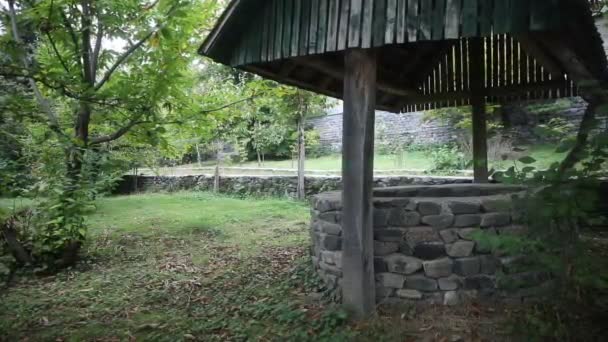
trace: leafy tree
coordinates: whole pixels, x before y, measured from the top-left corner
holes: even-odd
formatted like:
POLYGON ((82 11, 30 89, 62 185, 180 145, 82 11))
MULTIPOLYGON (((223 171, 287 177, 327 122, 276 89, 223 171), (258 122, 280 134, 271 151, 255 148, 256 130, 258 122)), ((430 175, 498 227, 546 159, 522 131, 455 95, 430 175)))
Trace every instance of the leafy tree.
POLYGON ((4 29, 0 40, 1 50, 6 54, 0 65, 0 75, 12 81, 26 83, 27 92, 36 100, 31 112, 49 147, 54 145, 53 157, 56 162, 61 155, 61 168, 52 176, 60 180, 49 184, 54 190, 48 199, 55 201, 47 207, 45 229, 38 234, 46 254, 61 258, 66 265, 73 262, 86 234, 86 228, 82 216, 87 205, 80 202, 91 198, 86 189, 98 168, 94 167, 100 159, 94 155, 129 134, 131 139, 154 144, 164 143, 159 136, 166 132, 166 125, 193 120, 206 112, 202 105, 192 100, 189 91, 197 80, 190 71, 196 53, 192 37, 201 37, 218 11, 218 1, 186 0, 160 0, 152 1, 130 0, 57 0, 23 1, 8 0, 0 15, 4 29))

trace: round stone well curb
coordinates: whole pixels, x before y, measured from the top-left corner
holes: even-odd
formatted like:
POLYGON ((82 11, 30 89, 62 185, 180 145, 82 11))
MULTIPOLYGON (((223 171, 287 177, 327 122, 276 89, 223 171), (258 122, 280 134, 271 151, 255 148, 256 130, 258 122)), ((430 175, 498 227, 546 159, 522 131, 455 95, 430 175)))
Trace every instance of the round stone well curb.
MULTIPOLYGON (((475 238, 478 234, 509 234, 513 232, 521 232, 524 228, 518 220, 523 216, 516 204, 524 195, 524 187, 492 184, 451 184, 432 186, 407 186, 383 188, 374 190, 374 263, 377 301, 382 302, 386 300, 407 302, 440 303, 446 305, 457 305, 462 299, 480 296, 501 297, 506 296, 497 279, 498 272, 516 276, 509 265, 512 260, 504 260, 487 249, 477 245, 475 238)), ((312 259, 316 270, 329 289, 340 299, 342 271, 342 208, 340 192, 327 192, 312 197, 312 218, 310 228, 312 243, 312 259)), ((531 286, 542 286, 540 282, 531 286)))

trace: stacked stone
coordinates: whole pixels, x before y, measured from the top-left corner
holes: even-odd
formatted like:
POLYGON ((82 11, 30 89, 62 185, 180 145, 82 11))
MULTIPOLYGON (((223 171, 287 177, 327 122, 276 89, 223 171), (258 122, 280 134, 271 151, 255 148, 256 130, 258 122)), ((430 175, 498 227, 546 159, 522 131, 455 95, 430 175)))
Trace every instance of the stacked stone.
MULTIPOLYGON (((264 197, 268 196, 293 198, 297 197, 297 177, 293 176, 221 176, 220 181, 220 192, 222 193, 240 196, 251 196, 264 197)), ((125 176, 116 189, 115 194, 125 194, 137 191, 143 192, 176 191, 212 191, 214 187, 214 176, 193 175, 191 176, 125 176), (137 180, 137 187, 134 185, 137 180)), ((374 181, 374 186, 380 188, 412 184, 421 185, 434 185, 447 184, 470 183, 471 179, 459 177, 444 177, 388 176, 386 177, 377 177, 374 181)), ((341 190, 341 177, 334 177, 314 176, 305 178, 305 186, 308 197, 328 191, 341 190)))
MULTIPOLYGON (((500 251, 493 251, 475 241, 477 236, 503 234, 518 234, 526 231, 520 223, 522 218, 521 211, 514 209, 512 196, 516 196, 521 189, 496 185, 488 186, 452 186, 420 187, 415 186, 378 190, 377 195, 408 195, 412 197, 377 197, 374 201, 374 266, 376 274, 376 293, 378 301, 419 301, 455 305, 463 299, 483 295, 502 295, 496 276, 498 272, 514 273, 512 258, 503 258, 500 251), (416 195, 441 194, 454 197, 416 197, 416 195), (457 197, 464 194, 473 194, 480 197, 457 197), (515 190, 516 194, 507 194, 515 190)), ((311 231, 313 244, 313 262, 329 289, 339 293, 341 275, 342 243, 340 192, 317 195, 313 199, 311 231)), ((522 275, 529 278, 535 275, 522 275)))

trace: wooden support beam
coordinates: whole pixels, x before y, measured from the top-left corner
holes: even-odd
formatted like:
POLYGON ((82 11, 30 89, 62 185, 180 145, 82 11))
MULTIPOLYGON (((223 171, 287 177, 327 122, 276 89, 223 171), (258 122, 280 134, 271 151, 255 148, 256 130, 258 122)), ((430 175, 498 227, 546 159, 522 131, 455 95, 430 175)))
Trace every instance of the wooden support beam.
POLYGON ((519 42, 521 46, 527 53, 531 55, 553 76, 557 77, 562 75, 565 73, 564 68, 562 68, 556 60, 546 52, 544 48, 538 44, 531 34, 520 34, 513 37, 519 42))
POLYGON ((342 179, 343 191, 342 195, 343 209, 342 227, 343 231, 343 276, 342 291, 344 305, 354 313, 357 318, 368 318, 375 310, 375 286, 373 240, 373 169, 377 66, 375 53, 371 50, 355 49, 345 50, 343 138, 342 179))
POLYGON ((473 129, 473 151, 474 183, 487 183, 489 178, 488 169, 487 142, 487 122, 485 106, 486 107, 484 77, 485 73, 484 52, 483 40, 479 38, 472 38, 470 41, 470 49, 469 54, 471 70, 470 73, 471 93, 471 97, 473 129))
MULTIPOLYGON (((342 68, 331 64, 321 59, 314 59, 310 57, 303 57, 296 60, 298 64, 318 71, 338 79, 342 79, 345 72, 342 68)), ((377 89, 385 93, 398 96, 407 97, 421 95, 417 89, 403 87, 403 86, 392 84, 385 82, 377 83, 377 89)))

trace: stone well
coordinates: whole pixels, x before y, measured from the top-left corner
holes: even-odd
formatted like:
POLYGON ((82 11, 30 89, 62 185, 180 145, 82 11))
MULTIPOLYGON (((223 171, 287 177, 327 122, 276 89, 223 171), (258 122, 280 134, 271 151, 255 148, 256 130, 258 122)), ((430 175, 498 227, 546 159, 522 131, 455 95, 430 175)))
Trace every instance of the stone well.
MULTIPOLYGON (((519 282, 518 299, 533 294, 530 290, 541 285, 546 279, 539 274, 515 273, 513 265, 517 258, 505 257, 498 252, 483 247, 474 241, 477 231, 489 234, 517 234, 522 232, 522 210, 515 209, 524 189, 516 186, 494 185, 453 184, 434 186, 410 186, 375 189, 374 194, 374 261, 377 302, 415 301, 453 305, 465 298, 480 296, 515 298, 512 291, 504 291, 503 279, 519 282)), ((341 192, 327 192, 313 197, 312 202, 311 236, 313 242, 312 257, 316 270, 328 287, 340 298, 342 249, 341 204, 341 192)))

